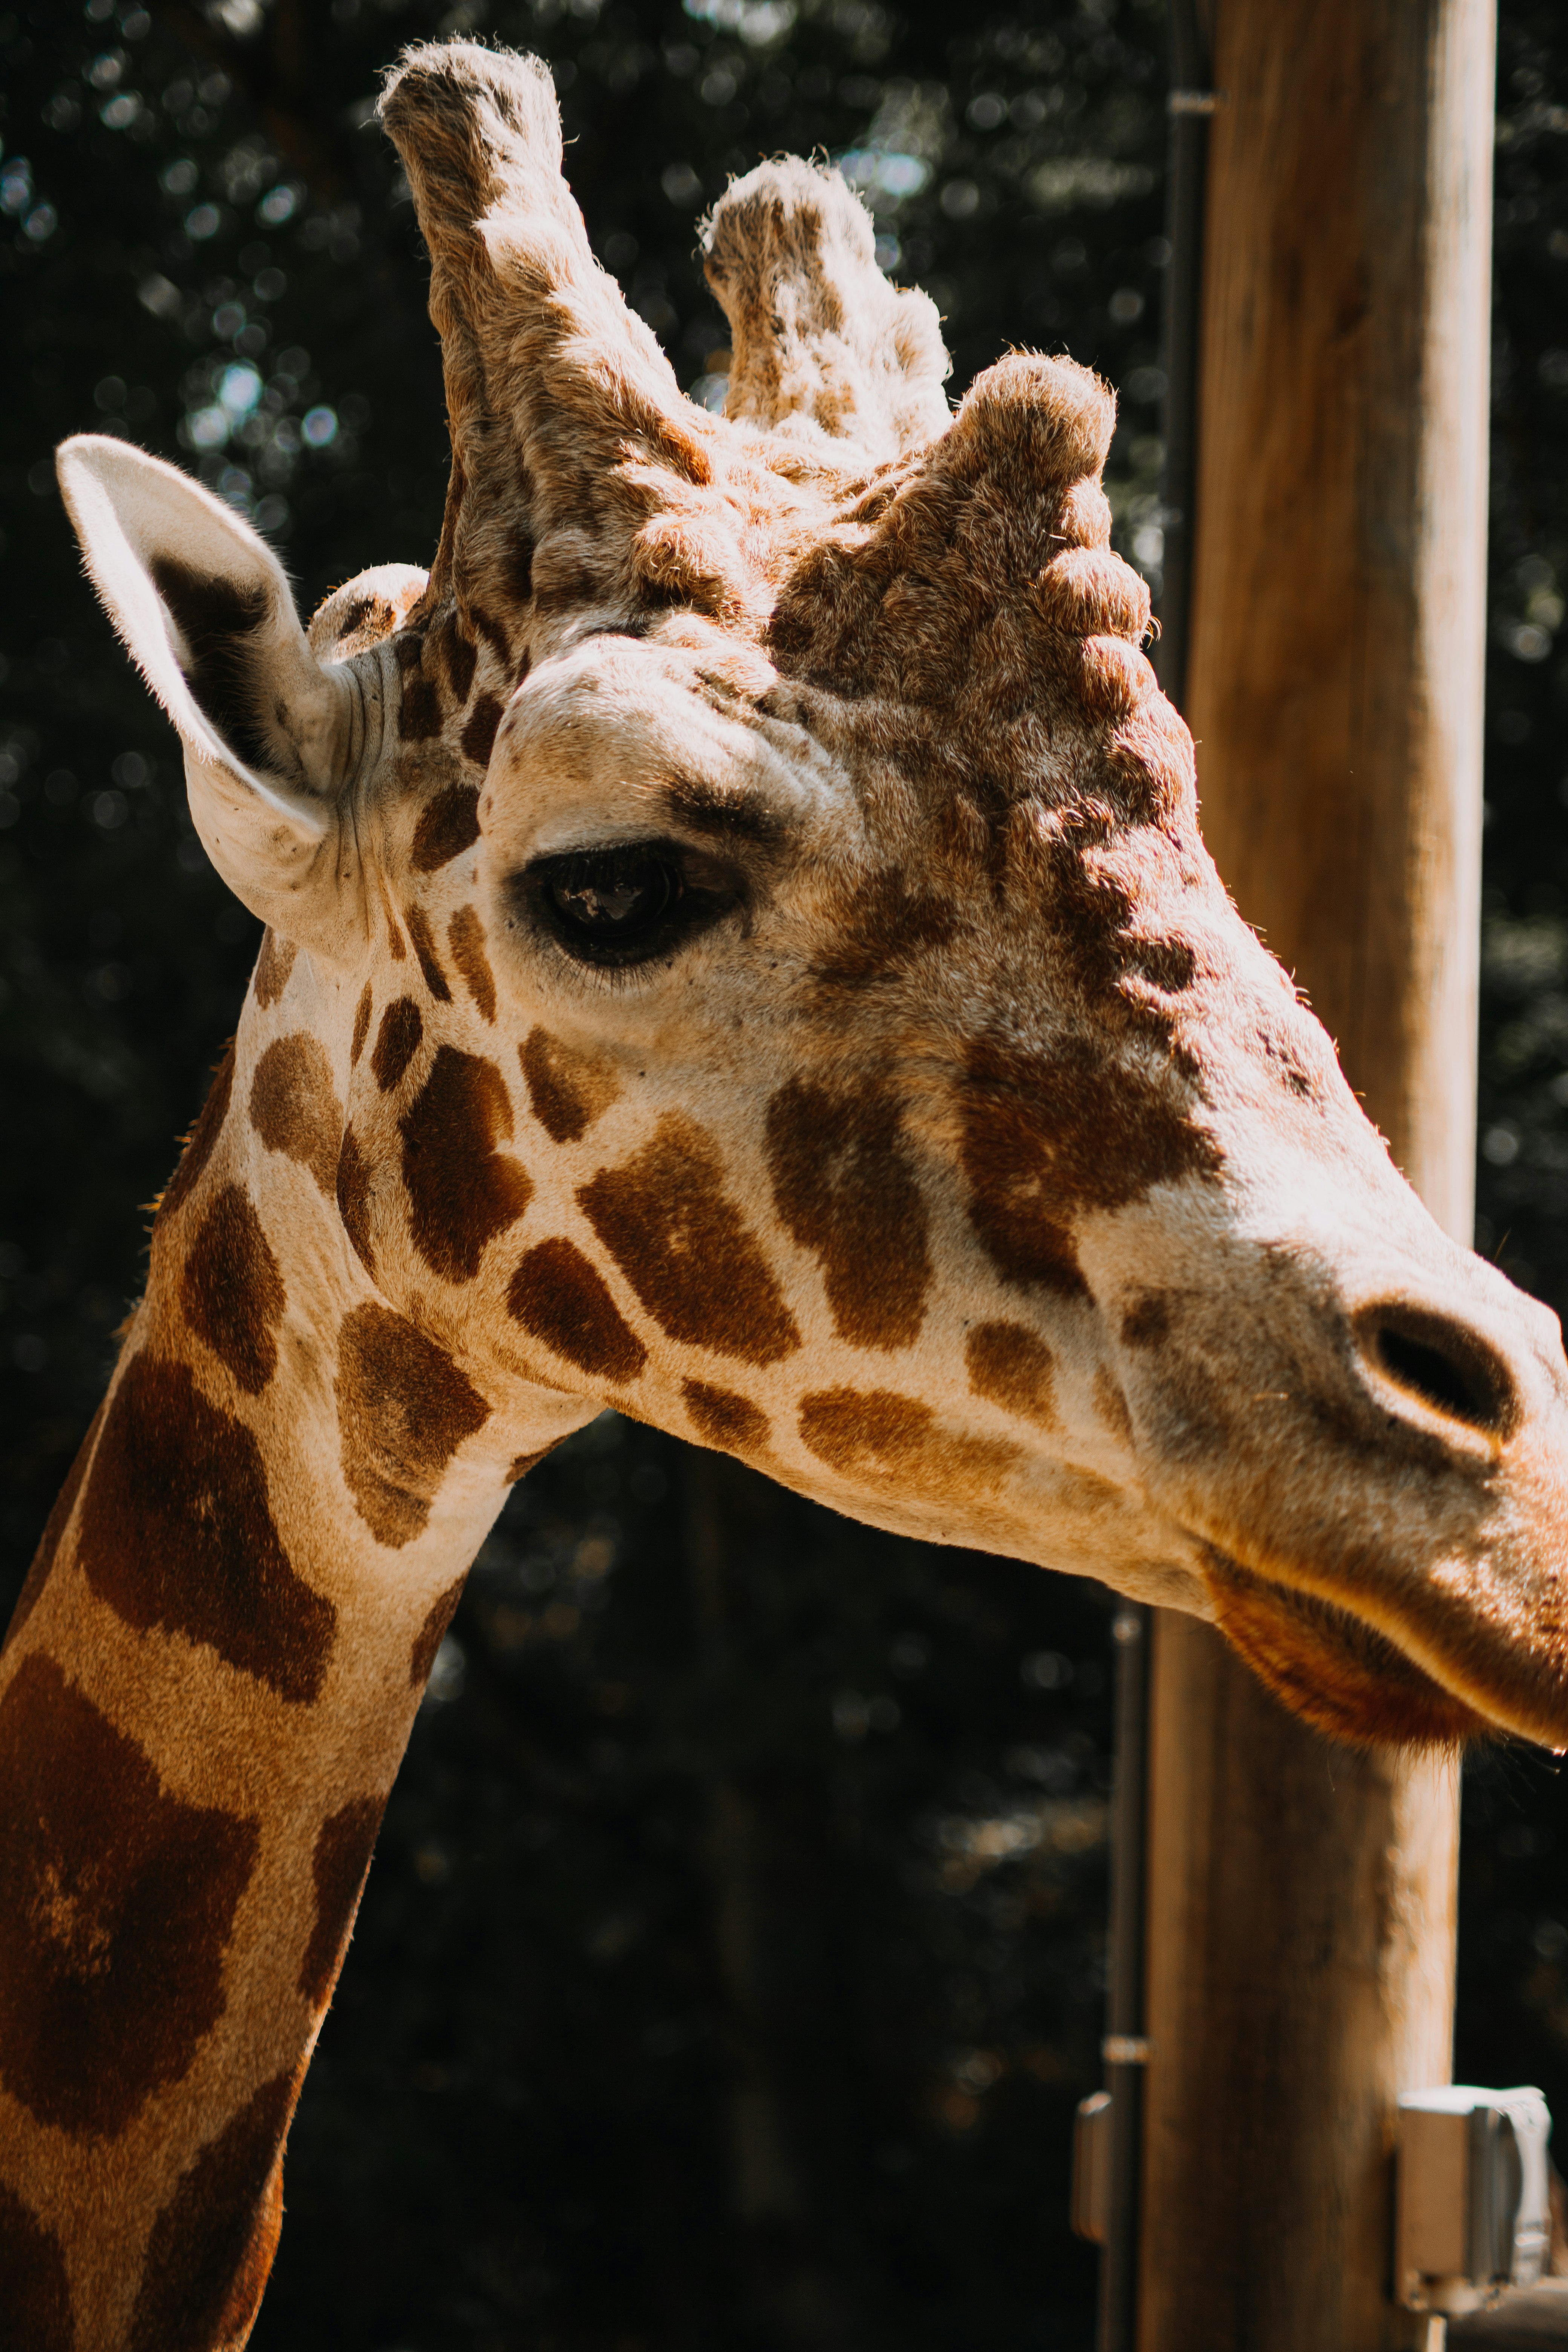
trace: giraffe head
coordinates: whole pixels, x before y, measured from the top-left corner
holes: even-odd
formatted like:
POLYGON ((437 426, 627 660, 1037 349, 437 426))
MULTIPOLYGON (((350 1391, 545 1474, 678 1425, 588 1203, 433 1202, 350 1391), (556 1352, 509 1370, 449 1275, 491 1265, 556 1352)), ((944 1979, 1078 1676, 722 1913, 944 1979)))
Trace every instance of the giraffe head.
MULTIPOLYGON (((1454 1738, 1489 1724, 1568 1740, 1563 1496, 1568 1379, 1556 1320, 1442 1234, 1392 1166, 1317 1024, 1229 902, 1198 835, 1191 741, 1142 655, 1148 593, 1113 553, 1100 475, 1114 417, 1107 389, 1071 362, 1016 354, 983 374, 951 416, 935 311, 878 273, 868 218, 835 173, 790 160, 734 184, 706 229, 707 268, 735 339, 727 416, 697 410, 593 256, 564 183, 554 97, 541 66, 460 43, 410 52, 383 100, 430 250, 453 444, 452 484, 433 572, 386 566, 337 590, 304 633, 279 564, 248 527, 178 473, 111 440, 67 444, 61 479, 99 590, 184 739, 194 817, 219 871, 269 927, 248 1010, 279 1023, 257 1070, 294 1108, 316 1068, 333 1112, 313 1130, 365 1316, 389 1308, 452 1355, 495 1413, 588 1415, 605 1402, 749 1460, 860 1518, 1098 1575, 1123 1591, 1213 1615, 1275 1688, 1308 1717, 1351 1737, 1454 1738)), ((331 1344, 375 1373, 351 1315, 331 1344)))

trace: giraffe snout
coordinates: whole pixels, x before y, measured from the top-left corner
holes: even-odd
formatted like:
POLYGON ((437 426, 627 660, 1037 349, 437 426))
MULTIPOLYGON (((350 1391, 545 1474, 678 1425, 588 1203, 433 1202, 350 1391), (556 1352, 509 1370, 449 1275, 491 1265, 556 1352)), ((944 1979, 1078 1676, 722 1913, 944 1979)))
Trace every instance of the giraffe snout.
POLYGON ((1149 1285, 1155 1255, 1146 1247, 1115 1327, 1138 1456, 1153 1496, 1206 1550, 1209 1595, 1223 1630, 1288 1703, 1340 1737, 1450 1740, 1500 1728, 1560 1748, 1568 1744, 1568 1366, 1557 1317, 1511 1286, 1498 1271, 1412 1219, 1403 1232, 1300 1236, 1234 1250, 1219 1283, 1190 1258, 1156 1288, 1149 1285))

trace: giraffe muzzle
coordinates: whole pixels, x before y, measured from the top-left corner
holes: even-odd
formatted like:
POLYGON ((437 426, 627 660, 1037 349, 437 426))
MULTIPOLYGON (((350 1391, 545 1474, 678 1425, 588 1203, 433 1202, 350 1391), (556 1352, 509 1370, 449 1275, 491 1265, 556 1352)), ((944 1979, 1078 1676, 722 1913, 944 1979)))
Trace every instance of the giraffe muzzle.
MULTIPOLYGON (((1560 1749, 1568 1746, 1568 1373, 1557 1318, 1441 1235, 1410 1234, 1394 1251, 1363 1234, 1333 1259, 1312 1246, 1267 1245, 1253 1261, 1251 1313, 1243 1320, 1211 1283, 1163 1290, 1163 1339, 1150 1347, 1148 1293, 1132 1294, 1122 1324, 1135 1444, 1154 1494, 1203 1548, 1210 1597, 1226 1634, 1289 1704, 1342 1737, 1445 1742, 1500 1729, 1560 1749)), ((1228 1261, 1237 1291, 1247 1286, 1242 1259, 1228 1261)))

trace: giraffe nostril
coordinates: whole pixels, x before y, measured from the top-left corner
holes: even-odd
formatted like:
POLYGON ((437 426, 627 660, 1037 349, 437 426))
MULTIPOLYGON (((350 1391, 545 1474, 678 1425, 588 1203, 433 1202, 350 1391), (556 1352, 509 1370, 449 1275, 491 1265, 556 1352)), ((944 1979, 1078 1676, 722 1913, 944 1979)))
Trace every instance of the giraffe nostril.
POLYGON ((1520 1402, 1513 1377, 1490 1346, 1468 1327, 1423 1309, 1400 1303, 1380 1306, 1359 1318, 1363 1347, 1388 1381, 1434 1412, 1498 1440, 1509 1437, 1520 1418, 1520 1402))

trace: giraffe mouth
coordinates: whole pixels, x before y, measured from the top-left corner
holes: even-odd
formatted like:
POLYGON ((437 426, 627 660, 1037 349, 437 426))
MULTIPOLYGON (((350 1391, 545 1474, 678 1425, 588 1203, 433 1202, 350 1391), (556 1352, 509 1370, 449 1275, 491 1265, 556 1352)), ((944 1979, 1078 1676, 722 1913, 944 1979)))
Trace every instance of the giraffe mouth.
POLYGON ((1206 1577, 1219 1627, 1258 1677, 1290 1710, 1331 1737, 1355 1744, 1451 1748, 1498 1734, 1498 1727, 1434 1678, 1375 1628, 1337 1605, 1257 1575, 1212 1545, 1205 1545, 1206 1577))

